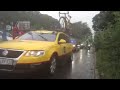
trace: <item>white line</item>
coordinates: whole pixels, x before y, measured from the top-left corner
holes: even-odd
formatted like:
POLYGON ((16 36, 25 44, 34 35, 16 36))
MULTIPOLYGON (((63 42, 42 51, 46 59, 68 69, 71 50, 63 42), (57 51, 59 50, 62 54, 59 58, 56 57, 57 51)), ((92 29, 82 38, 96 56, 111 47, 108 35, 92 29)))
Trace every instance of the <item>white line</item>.
POLYGON ((83 59, 82 51, 84 50, 80 50, 80 62, 82 62, 82 57, 83 59))

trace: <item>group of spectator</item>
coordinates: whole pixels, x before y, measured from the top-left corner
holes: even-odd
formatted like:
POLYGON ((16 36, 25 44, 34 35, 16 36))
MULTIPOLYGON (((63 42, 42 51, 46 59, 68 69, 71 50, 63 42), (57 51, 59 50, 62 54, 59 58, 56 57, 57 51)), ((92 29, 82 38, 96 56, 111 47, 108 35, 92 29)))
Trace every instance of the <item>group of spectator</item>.
MULTIPOLYGON (((25 33, 22 29, 21 31, 17 26, 17 23, 16 23, 12 25, 14 26, 13 27, 11 32, 12 36, 13 40, 14 39, 18 36, 20 36, 24 34, 25 33)), ((2 34, 2 40, 5 41, 7 40, 7 34, 6 25, 4 23, 0 23, 2 24, 1 27, 3 33, 2 34)))

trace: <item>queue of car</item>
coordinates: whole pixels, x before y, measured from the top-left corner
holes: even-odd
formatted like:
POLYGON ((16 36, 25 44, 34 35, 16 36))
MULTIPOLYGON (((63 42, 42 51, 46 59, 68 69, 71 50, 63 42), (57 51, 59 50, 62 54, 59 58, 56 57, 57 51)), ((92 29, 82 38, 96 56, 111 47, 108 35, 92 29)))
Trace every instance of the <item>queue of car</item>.
POLYGON ((73 46, 73 52, 78 52, 80 50, 80 46, 77 41, 77 40, 71 37, 70 41, 73 46))
POLYGON ((70 37, 64 33, 62 32, 53 31, 43 30, 38 30, 34 31, 30 31, 17 38, 13 40, 7 41, 0 43, 0 69, 1 71, 17 73, 30 72, 41 69, 45 68, 44 69, 51 75, 53 75, 56 71, 58 65, 62 62, 64 62, 71 63, 73 59, 73 46, 70 42, 70 37))
POLYGON ((84 49, 91 50, 89 49, 93 46, 92 45, 91 43, 86 44, 88 43, 84 42, 80 44, 80 49, 84 49))
MULTIPOLYGON (((31 72, 36 70, 39 71, 40 69, 44 69, 47 73, 51 75, 55 74, 56 70, 60 64, 64 62, 71 63, 73 60, 73 53, 79 51, 79 50, 84 48, 85 46, 83 43, 79 44, 78 43, 75 39, 62 32, 55 31, 41 30, 37 30, 33 31, 30 31, 26 33, 21 36, 17 37, 13 40, 12 41, 12 37, 8 32, 7 37, 8 41, 3 41, 5 42, 0 43, 0 71, 10 72, 15 73, 31 72)), ((89 47, 90 49, 90 44, 89 47)))

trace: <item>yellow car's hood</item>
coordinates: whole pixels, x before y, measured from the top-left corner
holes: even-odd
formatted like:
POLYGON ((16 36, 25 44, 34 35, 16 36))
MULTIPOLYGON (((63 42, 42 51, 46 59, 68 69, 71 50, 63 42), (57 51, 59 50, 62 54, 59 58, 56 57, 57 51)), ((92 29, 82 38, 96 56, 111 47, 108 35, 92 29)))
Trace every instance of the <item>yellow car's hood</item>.
POLYGON ((23 40, 21 41, 15 40, 11 41, 8 41, 0 43, 0 48, 11 49, 25 50, 45 50, 49 48, 55 44, 55 42, 39 41, 35 41, 25 40, 27 41, 23 40))

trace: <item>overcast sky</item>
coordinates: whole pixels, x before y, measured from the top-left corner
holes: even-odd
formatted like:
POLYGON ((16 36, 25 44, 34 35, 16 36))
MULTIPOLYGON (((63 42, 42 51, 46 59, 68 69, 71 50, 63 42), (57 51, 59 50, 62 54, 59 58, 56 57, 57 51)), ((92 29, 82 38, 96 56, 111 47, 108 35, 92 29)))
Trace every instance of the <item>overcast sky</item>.
MULTIPOLYGON (((92 24, 93 26, 92 19, 95 15, 99 13, 99 11, 69 11, 70 15, 72 16, 71 21, 72 23, 80 21, 84 22, 88 22, 87 23, 92 30, 92 24)), ((59 19, 59 11, 43 11, 39 11, 43 14, 47 14, 53 17, 54 18, 59 19)), ((65 11, 60 11, 61 12, 67 12, 65 11)))

